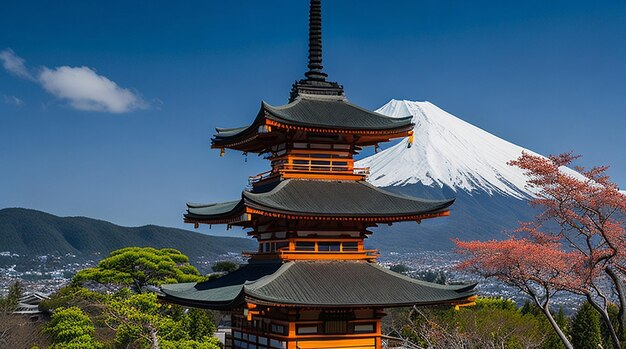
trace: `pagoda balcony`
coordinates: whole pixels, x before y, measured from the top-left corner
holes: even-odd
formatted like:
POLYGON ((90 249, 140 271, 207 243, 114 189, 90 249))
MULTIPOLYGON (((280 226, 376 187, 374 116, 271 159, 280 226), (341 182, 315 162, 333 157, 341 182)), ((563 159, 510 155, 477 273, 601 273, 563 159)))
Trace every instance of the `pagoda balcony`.
POLYGON ((290 250, 286 248, 277 251, 269 252, 244 252, 243 255, 255 260, 269 260, 278 259, 286 261, 307 260, 346 260, 355 261, 360 260, 373 262, 378 258, 380 254, 378 250, 343 251, 310 251, 290 250))
POLYGON ((307 164, 281 164, 276 166, 271 170, 249 177, 248 182, 249 187, 252 187, 258 183, 271 179, 279 178, 284 179, 296 178, 311 179, 327 179, 350 180, 366 180, 370 173, 369 167, 358 167, 316 164, 309 163, 307 164))

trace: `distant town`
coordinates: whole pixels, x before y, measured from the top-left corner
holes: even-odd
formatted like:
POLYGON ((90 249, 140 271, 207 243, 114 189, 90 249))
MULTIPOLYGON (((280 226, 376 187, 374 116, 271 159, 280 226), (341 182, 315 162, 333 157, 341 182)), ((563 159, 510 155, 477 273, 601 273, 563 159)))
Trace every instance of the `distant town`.
MULTIPOLYGON (((19 280, 29 293, 51 294, 69 283, 73 275, 80 270, 95 266, 99 259, 97 255, 85 258, 70 254, 60 256, 54 255, 30 256, 17 254, 8 251, 0 251, 0 295, 5 295, 8 291, 10 285, 19 280)), ((428 279, 429 274, 440 280, 430 279, 426 281, 452 283, 478 281, 477 292, 484 297, 500 297, 513 300, 520 306, 528 299, 516 289, 494 279, 488 279, 458 271, 455 267, 461 260, 460 256, 451 251, 420 251, 409 253, 392 252, 382 253, 378 263, 387 268, 398 266, 405 268, 404 274, 419 279, 428 279)), ((200 257, 191 262, 203 273, 207 274, 211 273, 211 266, 218 261, 231 261, 241 264, 246 263, 246 259, 239 254, 230 252, 213 258, 200 257)), ((566 314, 573 314, 582 300, 580 296, 573 295, 569 293, 555 295, 553 303, 556 308, 562 307, 566 314)))

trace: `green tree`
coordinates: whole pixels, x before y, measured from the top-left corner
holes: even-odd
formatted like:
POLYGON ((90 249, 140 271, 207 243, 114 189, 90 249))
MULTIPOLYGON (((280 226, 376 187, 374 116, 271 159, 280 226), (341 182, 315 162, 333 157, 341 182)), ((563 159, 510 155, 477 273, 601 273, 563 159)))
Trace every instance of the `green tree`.
POLYGON ((510 300, 499 298, 478 298, 475 306, 454 310, 450 308, 426 309, 414 308, 406 324, 399 330, 393 328, 387 332, 403 338, 419 346, 433 349, 464 348, 505 348, 509 349, 528 348, 540 348, 546 337, 546 329, 542 317, 538 317, 529 312, 525 314, 518 310, 514 302, 510 300))
POLYGON ((13 312, 17 308, 19 301, 23 294, 23 285, 19 280, 10 285, 8 294, 4 297, 0 296, 0 313, 9 313, 13 312))
POLYGON ((572 336, 572 344, 575 349, 597 349, 602 342, 599 315, 592 305, 585 301, 581 306, 577 313, 574 317, 572 323, 571 338, 572 336))
POLYGON ((395 264, 390 267, 390 270, 397 273, 406 275, 409 270, 409 269, 406 265, 400 264, 395 264))
POLYGON ((188 334, 190 339, 200 341, 205 338, 213 336, 217 328, 214 322, 213 315, 209 311, 201 309, 197 309, 190 309, 182 319, 182 324, 184 329, 188 334))
POLYGON ((147 247, 129 247, 114 251, 99 263, 97 267, 83 270, 76 274, 73 280, 74 285, 79 285, 86 281, 94 281, 104 284, 115 284, 131 286, 136 292, 141 293, 147 285, 159 285, 164 283, 195 282, 203 280, 203 278, 195 267, 189 264, 189 258, 177 250, 168 248, 158 249, 147 247))
POLYGON ((54 343, 51 349, 88 349, 103 348, 102 344, 96 341, 94 337, 95 329, 92 321, 79 307, 71 307, 69 308, 59 308, 53 314, 50 321, 45 328, 45 332, 51 335, 54 343))
POLYGON ((219 349, 219 341, 212 335, 216 325, 209 324, 212 320, 207 313, 199 310, 194 310, 187 313, 182 312, 180 307, 165 305, 158 302, 155 294, 150 293, 140 294, 133 294, 126 292, 117 295, 108 303, 105 313, 105 323, 116 332, 115 341, 116 346, 124 348, 156 348, 219 349))
POLYGON ((214 264, 211 267, 214 272, 224 272, 229 273, 234 271, 238 269, 240 265, 231 261, 219 261, 214 264))

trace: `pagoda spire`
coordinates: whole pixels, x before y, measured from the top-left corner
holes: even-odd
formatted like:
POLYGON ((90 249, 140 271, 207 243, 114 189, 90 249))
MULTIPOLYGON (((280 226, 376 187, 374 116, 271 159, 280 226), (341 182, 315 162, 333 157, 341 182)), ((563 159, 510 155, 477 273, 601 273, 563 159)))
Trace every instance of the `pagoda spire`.
POLYGON ((345 98, 344 95, 343 87, 336 82, 326 81, 328 75, 323 72, 322 57, 322 23, 321 0, 310 0, 309 21, 309 42, 308 71, 304 74, 306 78, 295 82, 292 86, 289 102, 292 102, 303 95, 308 96, 334 96, 338 98, 345 98))
POLYGON ((322 57, 322 23, 321 0, 310 0, 309 23, 309 42, 308 71, 304 74, 309 80, 320 81, 325 81, 327 74, 323 72, 322 57))

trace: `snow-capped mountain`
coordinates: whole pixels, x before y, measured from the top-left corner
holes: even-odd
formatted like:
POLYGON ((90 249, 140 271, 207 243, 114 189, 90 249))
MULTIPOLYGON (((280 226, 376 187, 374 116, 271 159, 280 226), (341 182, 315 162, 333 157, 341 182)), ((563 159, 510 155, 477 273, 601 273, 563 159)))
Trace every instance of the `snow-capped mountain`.
MULTIPOLYGON (((526 187, 526 177, 521 169, 507 164, 525 152, 537 155, 536 153, 491 134, 450 114, 431 103, 392 100, 376 111, 392 117, 413 116, 414 127, 414 140, 409 148, 408 138, 383 151, 359 161, 356 166, 370 168, 369 181, 373 184, 391 191, 424 198, 455 198, 450 217, 424 220, 419 227, 412 223, 401 223, 378 228, 380 233, 373 234, 367 244, 385 251, 403 251, 449 249, 453 247, 452 239, 471 240, 503 239, 519 226, 519 222, 533 219, 538 212, 527 203, 534 193, 526 187)), ((583 179, 582 174, 563 166, 560 170, 571 176, 583 179)))
MULTIPOLYGON (((407 139, 383 151, 359 161, 357 166, 370 168, 369 182, 391 191, 425 198, 456 198, 450 217, 423 221, 420 226, 410 223, 403 223, 377 228, 381 232, 371 236, 367 243, 384 251, 400 251, 448 249, 453 247, 452 239, 473 240, 501 239, 518 227, 519 222, 532 219, 538 213, 526 202, 533 194, 526 186, 526 178, 521 169, 507 164, 511 160, 518 158, 523 152, 535 153, 491 134, 448 113, 429 102, 418 102, 393 100, 376 111, 389 116, 400 117, 412 115, 415 124, 414 139, 409 148, 407 139)), ((574 177, 581 174, 566 168, 561 169, 574 177)))
MULTIPOLYGON (((412 114, 415 126, 413 143, 410 148, 405 141, 358 162, 358 167, 369 167, 371 174, 369 181, 378 187, 404 186, 418 183, 433 187, 448 187, 454 191, 463 190, 468 193, 483 191, 489 194, 501 194, 521 199, 531 197, 532 193, 526 186, 526 178, 521 169, 506 164, 510 161, 519 157, 523 151, 537 155, 535 153, 491 134, 450 114, 429 102, 419 102, 392 100, 376 111, 390 117, 404 117, 412 114)), ((568 169, 562 169, 574 175, 578 173, 568 169)))

